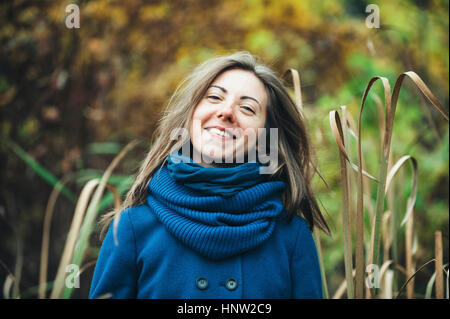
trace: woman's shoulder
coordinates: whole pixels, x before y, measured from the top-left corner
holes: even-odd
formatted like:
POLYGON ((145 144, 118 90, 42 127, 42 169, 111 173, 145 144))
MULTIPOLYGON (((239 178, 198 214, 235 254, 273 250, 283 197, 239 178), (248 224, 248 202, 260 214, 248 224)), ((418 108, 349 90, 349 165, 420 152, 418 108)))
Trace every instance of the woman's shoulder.
POLYGON ((129 217, 137 218, 141 218, 145 216, 146 216, 149 211, 149 207, 145 204, 141 204, 139 205, 128 207, 122 210, 122 214, 125 214, 131 216, 129 217))
POLYGON ((302 216, 296 215, 295 215, 290 218, 288 217, 287 213, 280 216, 280 227, 284 229, 288 228, 289 229, 296 232, 301 231, 310 231, 307 221, 302 216))
POLYGON ((155 223, 156 221, 155 215, 150 211, 149 207, 145 204, 140 204, 142 205, 138 205, 126 208, 122 210, 120 215, 119 220, 124 219, 130 224, 134 230, 138 230, 143 227, 147 227, 150 225, 155 223))
POLYGON ((307 237, 312 236, 310 229, 306 220, 302 217, 298 215, 294 215, 289 219, 287 215, 285 215, 279 218, 277 230, 280 236, 290 241, 297 238, 306 236, 307 237))
POLYGON ((125 208, 119 214, 115 216, 109 227, 109 232, 115 232, 119 236, 123 236, 133 238, 136 243, 138 243, 145 239, 147 234, 160 227, 160 224, 155 217, 148 206, 144 204, 125 208), (117 223, 117 229, 115 230, 113 229, 117 223))
POLYGON ((136 222, 141 222, 153 220, 155 219, 148 205, 146 204, 141 204, 135 206, 129 207, 122 210, 121 214, 126 215, 130 218, 131 221, 136 222))

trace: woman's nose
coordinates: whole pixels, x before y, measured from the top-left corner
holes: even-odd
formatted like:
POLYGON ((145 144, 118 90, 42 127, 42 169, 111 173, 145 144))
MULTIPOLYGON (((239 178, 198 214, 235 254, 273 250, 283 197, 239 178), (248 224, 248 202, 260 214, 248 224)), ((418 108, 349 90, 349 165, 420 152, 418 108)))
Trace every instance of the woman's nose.
POLYGON ((233 122, 234 120, 234 113, 233 104, 232 102, 228 102, 221 105, 221 106, 217 113, 217 117, 222 119, 223 120, 233 122))

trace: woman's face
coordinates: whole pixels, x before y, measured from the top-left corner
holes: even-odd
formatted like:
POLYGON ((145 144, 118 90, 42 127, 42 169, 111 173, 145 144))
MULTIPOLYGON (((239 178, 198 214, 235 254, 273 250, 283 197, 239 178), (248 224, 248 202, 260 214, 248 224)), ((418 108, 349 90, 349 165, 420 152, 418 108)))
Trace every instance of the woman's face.
POLYGON ((222 73, 213 81, 200 102, 195 108, 189 130, 194 151, 197 156, 201 154, 203 160, 199 164, 209 166, 204 160, 219 162, 223 162, 227 159, 236 159, 237 155, 245 154, 250 150, 254 150, 258 133, 258 128, 264 128, 266 119, 266 110, 268 97, 264 85, 252 72, 240 69, 233 69, 222 73))

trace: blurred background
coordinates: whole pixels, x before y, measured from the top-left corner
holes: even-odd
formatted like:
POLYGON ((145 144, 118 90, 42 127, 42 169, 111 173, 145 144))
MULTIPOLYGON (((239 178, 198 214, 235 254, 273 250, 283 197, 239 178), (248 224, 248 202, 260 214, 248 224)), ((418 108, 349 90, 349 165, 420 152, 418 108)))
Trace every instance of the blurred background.
MULTIPOLYGON (((333 233, 331 237, 321 235, 323 261, 331 298, 345 278, 344 267, 338 149, 331 134, 328 113, 344 105, 357 123, 362 94, 369 80, 375 76, 386 76, 393 87, 397 76, 406 71, 414 71, 421 77, 448 112, 449 88, 449 4, 448 0, 342 1, 331 0, 159 1, 113 1, 103 0, 81 1, 2 1, 0 5, 0 281, 4 297, 36 298, 39 281, 44 215, 57 181, 64 181, 65 188, 56 201, 51 225, 48 267, 48 282, 54 280, 80 191, 88 180, 101 176, 112 160, 128 142, 136 138, 141 142, 124 157, 109 180, 123 196, 150 145, 149 141, 162 110, 181 79, 202 61, 216 55, 245 50, 259 56, 282 77, 289 68, 297 69, 300 75, 303 104, 316 151, 319 169, 329 185, 330 189, 316 176, 314 186, 333 233), (80 11, 80 28, 66 28, 66 5, 77 4, 80 11), (380 9, 380 28, 368 28, 366 7, 375 3, 380 9)), ((443 235, 444 263, 448 263, 449 193, 449 124, 426 100, 409 80, 405 80, 399 99, 392 141, 392 156, 395 161, 404 155, 414 156, 418 162, 418 190, 414 221, 414 259, 418 267, 434 257, 434 231, 441 230, 443 235)), ((379 116, 375 101, 377 95, 383 99, 381 84, 376 84, 363 116, 362 144, 368 172, 377 177, 381 142, 379 116)), ((411 191, 411 168, 400 170, 394 186, 397 206, 402 217, 411 191)), ((427 285, 435 267, 431 263, 417 274, 415 280, 415 298, 424 298, 427 285)), ((94 267, 91 263, 82 274, 80 288, 73 291, 72 298, 87 298, 94 267)), ((96 228, 84 260, 86 264, 95 260, 100 245, 96 228)), ((104 196, 99 214, 112 207, 112 197, 104 196)), ((399 244, 399 264, 404 263, 404 244, 399 244)), ((372 201, 376 200, 376 185, 371 182, 372 201)), ((400 229, 398 241, 404 243, 404 227, 400 229)), ((291 79, 285 75, 286 84, 293 94, 291 79)), ((402 285, 406 279, 399 274, 398 285, 402 285)), ((351 158, 357 163, 355 150, 351 158)))

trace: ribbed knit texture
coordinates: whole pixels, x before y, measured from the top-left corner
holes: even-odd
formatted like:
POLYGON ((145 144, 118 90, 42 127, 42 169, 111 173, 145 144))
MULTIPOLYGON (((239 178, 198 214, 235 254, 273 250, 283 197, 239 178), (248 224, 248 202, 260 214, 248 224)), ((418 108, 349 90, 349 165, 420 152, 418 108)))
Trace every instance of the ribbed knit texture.
POLYGON ((263 165, 259 162, 254 161, 243 163, 237 166, 224 168, 214 167, 204 167, 197 163, 191 158, 177 153, 172 153, 167 160, 167 168, 171 176, 177 181, 203 195, 219 195, 228 198, 245 189, 267 180, 267 175, 260 173, 260 169, 263 165))
POLYGON ((229 198, 213 195, 203 195, 175 181, 171 176, 165 164, 161 170, 157 170, 149 184, 149 194, 147 198, 147 202, 151 210, 167 228, 171 234, 183 243, 203 256, 210 259, 219 260, 239 254, 254 248, 265 242, 272 235, 275 225, 275 220, 284 210, 281 200, 281 195, 285 188, 285 183, 281 181, 264 182, 243 190, 229 198))

